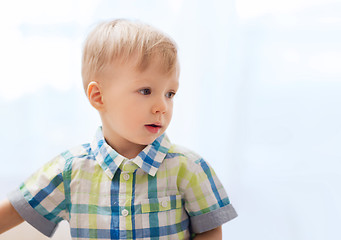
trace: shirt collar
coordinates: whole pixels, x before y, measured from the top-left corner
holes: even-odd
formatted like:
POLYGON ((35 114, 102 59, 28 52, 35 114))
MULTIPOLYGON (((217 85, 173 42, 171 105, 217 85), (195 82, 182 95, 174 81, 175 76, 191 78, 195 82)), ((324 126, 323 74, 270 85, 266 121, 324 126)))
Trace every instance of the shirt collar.
MULTIPOLYGON (((132 161, 134 163, 148 174, 154 177, 169 150, 171 143, 166 134, 164 133, 159 137, 152 143, 146 146, 132 161)), ((106 142, 103 135, 102 131, 102 127, 99 127, 97 131, 93 141, 91 144, 92 153, 93 152, 97 162, 101 167, 106 174, 112 179, 117 170, 123 161, 126 158, 118 153, 110 146, 106 142)))

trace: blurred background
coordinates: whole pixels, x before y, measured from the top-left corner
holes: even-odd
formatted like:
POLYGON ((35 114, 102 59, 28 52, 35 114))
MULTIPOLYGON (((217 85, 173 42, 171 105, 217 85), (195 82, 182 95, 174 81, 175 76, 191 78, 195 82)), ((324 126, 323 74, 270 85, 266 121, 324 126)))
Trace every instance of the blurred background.
MULTIPOLYGON (((97 113, 88 103, 82 88, 80 69, 81 48, 85 37, 94 26, 101 21, 116 18, 138 19, 161 29, 173 37, 179 46, 181 69, 181 88, 175 99, 174 117, 167 133, 173 142, 187 147, 199 153, 213 166, 224 185, 240 217, 223 226, 223 239, 302 240, 332 240, 341 239, 341 187, 341 108, 341 3, 337 0, 211 0, 125 1, 94 0, 24 1, 0 1, 0 26, 1 30, 0 47, 0 108, 1 112, 0 159, 0 198, 2 199, 43 164, 67 148, 91 141, 100 121, 97 113)), ((24 224, 0 236, 0 240, 46 239, 29 225, 24 224)), ((53 239, 70 239, 67 223, 62 223, 53 239)))

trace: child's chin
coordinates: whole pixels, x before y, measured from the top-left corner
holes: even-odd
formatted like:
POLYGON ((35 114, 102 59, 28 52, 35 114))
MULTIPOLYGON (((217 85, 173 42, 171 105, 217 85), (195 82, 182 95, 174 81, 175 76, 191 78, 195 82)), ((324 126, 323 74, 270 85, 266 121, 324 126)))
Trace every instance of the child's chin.
POLYGON ((150 137, 142 140, 140 143, 142 145, 148 145, 153 143, 159 136, 159 135, 151 137, 150 137))

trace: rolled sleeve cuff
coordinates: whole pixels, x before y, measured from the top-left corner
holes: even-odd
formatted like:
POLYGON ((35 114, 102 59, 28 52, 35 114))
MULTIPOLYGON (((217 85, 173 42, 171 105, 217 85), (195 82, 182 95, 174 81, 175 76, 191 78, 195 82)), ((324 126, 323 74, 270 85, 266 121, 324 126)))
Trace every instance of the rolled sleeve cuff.
POLYGON ((8 194, 8 198, 11 203, 21 217, 31 225, 46 236, 50 237, 54 234, 55 230, 56 230, 57 224, 52 222, 48 220, 31 207, 31 205, 27 202, 22 193, 19 189, 8 194))
POLYGON ((237 217, 238 216, 235 210, 231 204, 227 205, 211 212, 196 216, 191 217, 191 223, 192 231, 195 233, 200 233, 208 231, 218 227, 227 222, 237 217))

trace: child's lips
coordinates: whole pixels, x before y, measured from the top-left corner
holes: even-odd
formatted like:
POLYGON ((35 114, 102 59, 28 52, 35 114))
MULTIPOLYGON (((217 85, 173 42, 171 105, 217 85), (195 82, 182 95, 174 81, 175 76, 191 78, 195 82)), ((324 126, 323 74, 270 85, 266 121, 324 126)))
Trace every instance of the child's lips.
POLYGON ((152 124, 146 124, 145 126, 149 132, 150 131, 152 133, 158 133, 160 130, 162 126, 162 125, 158 123, 154 123, 152 124))

